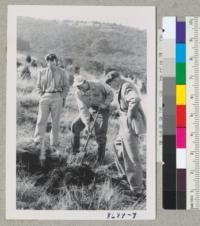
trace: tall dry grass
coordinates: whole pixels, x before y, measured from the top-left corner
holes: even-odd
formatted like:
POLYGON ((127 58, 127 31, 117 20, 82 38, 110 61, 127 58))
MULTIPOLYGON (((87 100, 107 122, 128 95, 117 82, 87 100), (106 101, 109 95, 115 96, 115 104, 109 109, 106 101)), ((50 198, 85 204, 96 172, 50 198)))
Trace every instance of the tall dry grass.
MULTIPOLYGON (((113 184, 109 178, 117 175, 116 169, 109 169, 108 166, 114 164, 112 148, 119 129, 118 119, 116 114, 118 110, 116 105, 111 107, 111 116, 109 120, 109 124, 107 136, 107 142, 105 162, 106 165, 96 169, 103 179, 101 183, 88 186, 77 186, 73 185, 60 187, 58 194, 54 195, 47 192, 45 186, 35 186, 36 177, 23 172, 23 170, 19 170, 17 173, 17 189, 16 193, 17 199, 17 209, 65 209, 69 210, 82 209, 100 209, 104 210, 115 209, 144 209, 146 204, 145 198, 141 202, 137 203, 133 196, 125 194, 119 184, 113 184)), ((28 81, 19 79, 17 81, 17 144, 21 149, 26 142, 33 137, 37 117, 39 97, 35 90, 36 84, 36 77, 28 81)), ((63 109, 60 121, 60 149, 63 154, 70 156, 71 146, 71 139, 72 135, 71 130, 71 125, 73 121, 78 115, 78 109, 73 90, 71 88, 66 100, 66 105, 63 109)), ((89 162, 93 161, 97 153, 97 144, 94 135, 90 141, 87 148, 89 162)), ((140 156, 145 174, 146 168, 146 149, 145 140, 141 140, 140 146, 141 154, 140 156)), ((83 131, 81 139, 81 150, 86 142, 86 136, 83 131)), ((49 131, 46 134, 46 146, 49 147, 49 131)), ((84 75, 91 79, 93 76, 86 73, 84 75)))

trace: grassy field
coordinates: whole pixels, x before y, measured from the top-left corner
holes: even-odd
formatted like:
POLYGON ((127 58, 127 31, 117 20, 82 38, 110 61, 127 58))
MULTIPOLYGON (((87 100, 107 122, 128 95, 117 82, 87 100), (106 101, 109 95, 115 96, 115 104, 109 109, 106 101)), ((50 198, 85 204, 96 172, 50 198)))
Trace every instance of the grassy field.
MULTIPOLYGON (((74 182, 73 184, 68 184, 62 180, 59 181, 59 186, 56 193, 54 192, 49 192, 49 186, 52 182, 50 177, 43 183, 38 185, 37 182, 40 175, 36 174, 31 174, 27 172, 18 164, 17 173, 17 189, 16 193, 17 199, 17 209, 52 209, 56 210, 60 209, 65 210, 81 210, 85 209, 98 210, 107 210, 111 209, 115 210, 132 209, 145 209, 146 205, 146 198, 145 193, 139 198, 130 193, 128 184, 125 180, 121 181, 117 179, 117 170, 114 163, 112 146, 118 132, 119 127, 118 120, 115 116, 116 106, 112 106, 112 115, 109 120, 108 139, 106 150, 105 165, 91 169, 96 178, 86 185, 83 183, 74 182)), ((35 90, 36 80, 34 76, 30 81, 17 79, 17 151, 24 149, 30 143, 34 133, 38 109, 38 102, 39 98, 35 90)), ((70 129, 72 122, 78 114, 78 110, 72 88, 67 97, 65 109, 63 107, 60 123, 60 149, 63 155, 66 156, 67 162, 76 168, 76 159, 73 159, 70 153, 71 149, 71 144, 70 140, 72 135, 70 129)), ((86 159, 91 167, 96 157, 97 147, 94 137, 93 136, 88 145, 87 149, 88 153, 86 159)), ((146 151, 145 138, 143 137, 140 141, 140 156, 145 177, 146 174, 146 151)), ((81 149, 83 147, 86 137, 83 131, 81 139, 81 149)), ((46 134, 46 146, 48 149, 49 143, 49 131, 46 134)), ((85 74, 86 77, 92 78, 91 75, 85 74)))

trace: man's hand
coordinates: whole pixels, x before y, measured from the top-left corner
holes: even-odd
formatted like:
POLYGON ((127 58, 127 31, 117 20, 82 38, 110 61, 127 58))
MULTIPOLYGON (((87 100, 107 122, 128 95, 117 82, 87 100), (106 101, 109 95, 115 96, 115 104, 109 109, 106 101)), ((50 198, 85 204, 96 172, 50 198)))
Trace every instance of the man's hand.
POLYGON ((88 123, 85 128, 85 131, 88 133, 92 132, 91 131, 91 123, 88 123))
POLYGON ((42 168, 43 167, 44 167, 46 159, 46 154, 42 152, 39 157, 40 163, 42 168))
POLYGON ((101 103, 99 107, 100 109, 104 109, 108 108, 108 105, 107 105, 103 103, 101 103))

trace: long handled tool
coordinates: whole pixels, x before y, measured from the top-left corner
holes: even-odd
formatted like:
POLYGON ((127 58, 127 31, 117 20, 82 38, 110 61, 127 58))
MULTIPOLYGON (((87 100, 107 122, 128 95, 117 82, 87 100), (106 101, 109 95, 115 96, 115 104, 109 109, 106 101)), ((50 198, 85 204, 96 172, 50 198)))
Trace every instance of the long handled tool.
POLYGON ((94 122, 90 130, 88 135, 84 146, 83 149, 84 154, 81 159, 80 163, 81 165, 83 161, 85 156, 87 153, 86 149, 90 138, 92 134, 92 130, 93 130, 99 114, 99 107, 96 114, 96 115, 94 119, 94 122))

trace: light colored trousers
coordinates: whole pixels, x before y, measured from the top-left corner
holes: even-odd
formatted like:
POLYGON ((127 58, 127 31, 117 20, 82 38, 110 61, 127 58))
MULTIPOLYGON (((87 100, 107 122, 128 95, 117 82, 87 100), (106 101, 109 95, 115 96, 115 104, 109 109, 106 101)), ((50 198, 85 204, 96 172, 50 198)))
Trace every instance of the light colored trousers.
POLYGON ((143 177, 141 163, 139 157, 139 151, 138 136, 134 131, 129 123, 128 123, 126 115, 125 114, 120 117, 120 129, 119 133, 115 142, 114 148, 115 162, 119 172, 121 176, 126 175, 128 181, 130 185, 131 191, 135 188, 142 188, 142 183, 143 183, 142 179, 143 177))
POLYGON ((47 122, 50 113, 51 113, 52 127, 50 135, 50 145, 55 146, 58 144, 59 121, 62 107, 62 99, 60 93, 46 93, 40 98, 39 105, 39 110, 37 120, 34 137, 35 142, 43 143, 41 142, 43 142, 46 130, 47 122))

